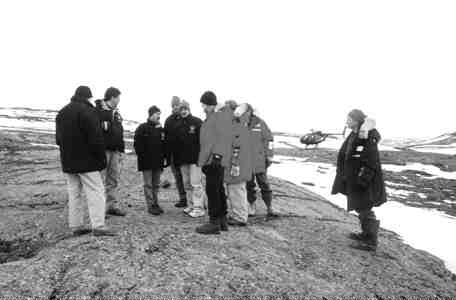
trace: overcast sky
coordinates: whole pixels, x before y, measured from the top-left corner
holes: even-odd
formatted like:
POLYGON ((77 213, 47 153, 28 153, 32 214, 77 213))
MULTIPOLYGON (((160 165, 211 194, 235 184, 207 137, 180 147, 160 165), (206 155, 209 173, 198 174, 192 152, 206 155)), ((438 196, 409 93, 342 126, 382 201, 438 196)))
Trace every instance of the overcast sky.
POLYGON ((348 110, 358 107, 377 119, 378 127, 385 137, 425 137, 456 130, 455 114, 456 82, 456 1, 245 1, 112 1, 23 1, 1 1, 0 8, 0 85, 1 89, 0 106, 22 106, 59 109, 66 103, 78 85, 85 84, 91 87, 96 97, 101 97, 108 86, 117 86, 122 92, 120 110, 126 118, 144 121, 148 106, 158 105, 166 116, 169 112, 169 103, 172 95, 177 95, 191 102, 194 114, 203 117, 198 99, 205 90, 213 90, 222 102, 229 99, 252 103, 274 130, 304 133, 311 128, 341 132, 348 110))

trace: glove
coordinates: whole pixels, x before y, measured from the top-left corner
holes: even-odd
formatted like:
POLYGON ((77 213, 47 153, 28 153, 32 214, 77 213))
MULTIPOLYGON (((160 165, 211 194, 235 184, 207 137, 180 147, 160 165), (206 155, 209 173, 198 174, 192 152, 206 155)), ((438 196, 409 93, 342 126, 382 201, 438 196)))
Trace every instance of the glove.
POLYGON ((213 154, 211 164, 213 166, 220 167, 221 165, 222 156, 217 154, 213 154))
POLYGON ((265 161, 266 165, 266 168, 269 168, 271 166, 272 162, 269 158, 266 158, 266 163, 265 161))
POLYGON ((358 185, 364 188, 367 188, 370 184, 372 181, 375 174, 375 172, 369 168, 365 167, 361 167, 361 168, 358 174, 357 181, 358 185))

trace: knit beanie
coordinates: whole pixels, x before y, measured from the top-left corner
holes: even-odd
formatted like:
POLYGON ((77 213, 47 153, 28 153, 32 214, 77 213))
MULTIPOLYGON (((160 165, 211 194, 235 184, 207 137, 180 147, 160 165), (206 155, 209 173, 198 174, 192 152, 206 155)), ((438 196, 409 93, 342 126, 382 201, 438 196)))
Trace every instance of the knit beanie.
POLYGON ((206 91, 201 97, 200 102, 204 104, 212 106, 216 106, 217 104, 217 98, 215 94, 211 91, 206 91))
POLYGON ((174 106, 179 105, 180 101, 181 101, 179 97, 177 96, 173 96, 171 101, 171 105, 174 106))
POLYGON ((74 95, 81 98, 87 99, 92 98, 92 94, 90 88, 86 86, 79 86, 76 90, 74 95))
POLYGON ((156 113, 162 111, 156 106, 154 105, 150 107, 148 111, 149 117, 156 113))
POLYGON ((190 111, 190 106, 188 102, 184 100, 183 99, 180 103, 179 108, 181 111, 184 107, 185 108, 190 111))
POLYGON ((360 124, 364 122, 365 118, 367 117, 361 110, 357 109, 353 109, 353 110, 349 112, 348 116, 352 119, 360 124))

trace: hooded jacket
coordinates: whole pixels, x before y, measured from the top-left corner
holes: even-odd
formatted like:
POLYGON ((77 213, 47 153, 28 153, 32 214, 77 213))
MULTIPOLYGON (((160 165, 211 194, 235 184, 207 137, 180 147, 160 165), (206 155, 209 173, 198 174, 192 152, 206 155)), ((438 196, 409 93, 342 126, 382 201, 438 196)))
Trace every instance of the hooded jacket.
POLYGON ((379 206, 386 201, 386 194, 379 154, 378 147, 381 137, 378 131, 374 127, 376 122, 372 120, 366 120, 360 129, 358 133, 353 132, 347 137, 338 153, 336 177, 332 189, 332 194, 342 193, 347 196, 347 210, 368 210, 375 206, 379 206))

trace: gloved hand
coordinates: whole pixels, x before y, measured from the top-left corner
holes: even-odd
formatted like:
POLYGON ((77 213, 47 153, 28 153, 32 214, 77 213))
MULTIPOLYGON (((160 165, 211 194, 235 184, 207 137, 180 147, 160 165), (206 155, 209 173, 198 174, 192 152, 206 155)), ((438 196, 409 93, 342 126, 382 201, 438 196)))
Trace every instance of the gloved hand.
POLYGON ((220 167, 221 165, 222 156, 217 154, 213 154, 212 158, 211 165, 214 166, 220 167))

